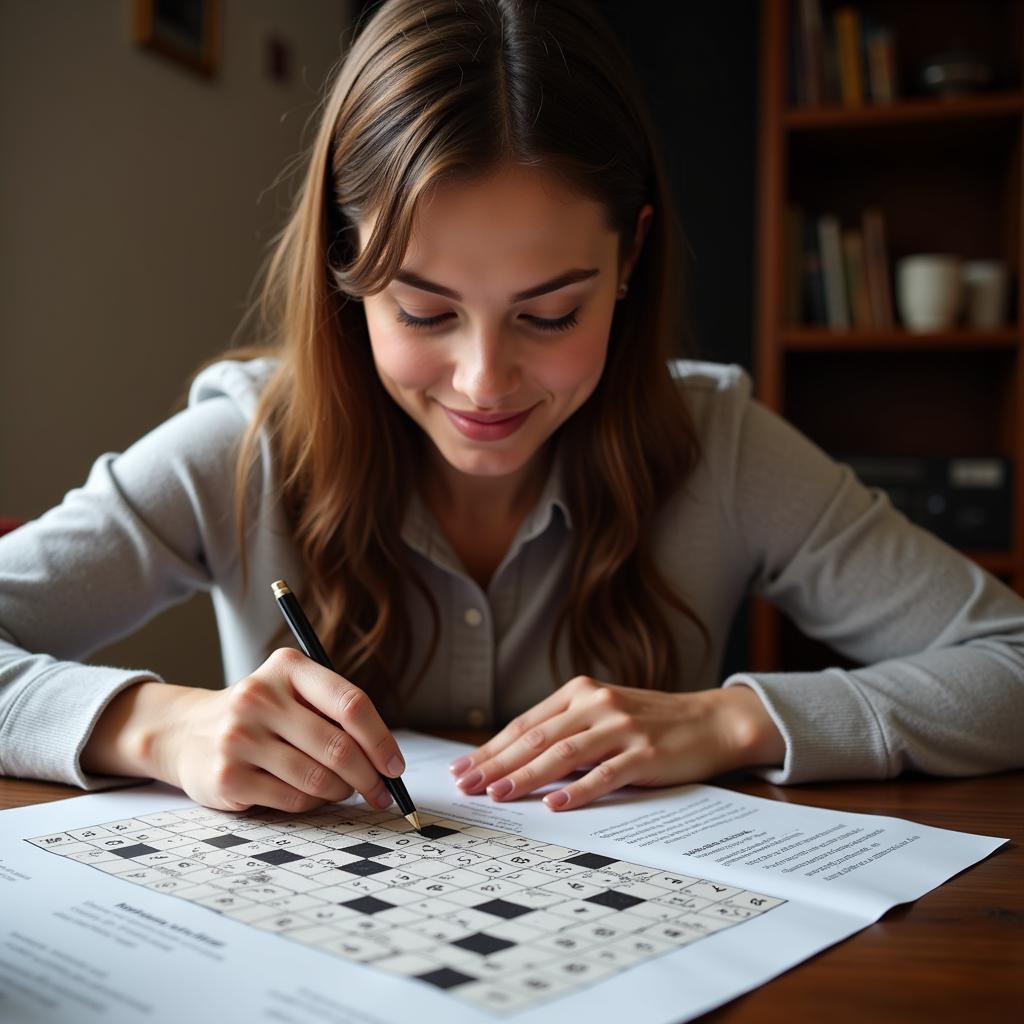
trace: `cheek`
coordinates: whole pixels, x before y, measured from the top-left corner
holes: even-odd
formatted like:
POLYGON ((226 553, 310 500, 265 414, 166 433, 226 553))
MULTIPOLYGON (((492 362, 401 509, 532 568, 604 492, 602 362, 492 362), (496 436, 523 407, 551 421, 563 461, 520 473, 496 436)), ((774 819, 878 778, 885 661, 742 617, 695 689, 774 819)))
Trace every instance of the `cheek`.
POLYGON ((423 390, 435 383, 443 369, 443 363, 439 357, 440 347, 430 345, 429 341, 409 338, 407 334, 373 322, 372 318, 367 316, 373 356, 378 372, 384 380, 402 389, 423 390))
POLYGON ((588 330, 582 325, 572 333, 571 338, 565 338, 553 343, 550 352, 542 360, 538 360, 538 376, 550 391, 565 391, 596 383, 602 373, 608 345, 608 330, 603 325, 588 330))

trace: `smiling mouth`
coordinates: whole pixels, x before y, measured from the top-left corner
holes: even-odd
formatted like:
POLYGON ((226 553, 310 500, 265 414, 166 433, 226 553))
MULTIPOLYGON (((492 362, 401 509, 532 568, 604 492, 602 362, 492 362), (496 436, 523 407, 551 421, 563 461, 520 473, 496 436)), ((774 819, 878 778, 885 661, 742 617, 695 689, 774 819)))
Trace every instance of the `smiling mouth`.
POLYGON ((499 442, 513 436, 521 430, 540 403, 517 413, 508 413, 490 414, 491 418, 484 421, 441 405, 444 412, 455 429, 465 437, 475 442, 499 442))
POLYGON ((445 407, 451 412, 463 418, 482 424, 492 424, 499 423, 514 419, 530 411, 529 408, 513 412, 482 415, 480 414, 475 414, 445 407))

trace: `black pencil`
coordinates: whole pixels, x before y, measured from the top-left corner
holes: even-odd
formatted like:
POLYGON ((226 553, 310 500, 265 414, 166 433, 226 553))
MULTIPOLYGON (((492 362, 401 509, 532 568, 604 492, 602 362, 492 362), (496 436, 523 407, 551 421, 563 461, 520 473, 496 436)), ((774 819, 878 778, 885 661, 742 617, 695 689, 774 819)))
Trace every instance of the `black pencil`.
MULTIPOLYGON (((272 583, 272 590, 280 608, 294 636, 307 656, 330 670, 336 671, 296 597, 283 579, 272 583)), ((421 833, 422 825, 419 816, 404 784, 400 778, 392 778, 381 774, 382 779, 404 816, 417 831, 421 833)))

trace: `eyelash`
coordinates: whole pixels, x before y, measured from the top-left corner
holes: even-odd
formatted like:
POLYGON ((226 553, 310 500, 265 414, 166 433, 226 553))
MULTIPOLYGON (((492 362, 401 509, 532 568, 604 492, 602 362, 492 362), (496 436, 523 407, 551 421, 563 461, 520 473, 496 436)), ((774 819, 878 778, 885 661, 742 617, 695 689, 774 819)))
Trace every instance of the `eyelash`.
MULTIPOLYGON (((579 308, 578 306, 563 317, 553 320, 531 317, 526 318, 536 327, 541 330, 555 332, 569 330, 578 323, 577 315, 579 308)), ((397 319, 401 324, 415 328, 427 328, 435 326, 448 318, 452 314, 444 314, 427 318, 420 318, 414 317, 398 306, 397 319)))

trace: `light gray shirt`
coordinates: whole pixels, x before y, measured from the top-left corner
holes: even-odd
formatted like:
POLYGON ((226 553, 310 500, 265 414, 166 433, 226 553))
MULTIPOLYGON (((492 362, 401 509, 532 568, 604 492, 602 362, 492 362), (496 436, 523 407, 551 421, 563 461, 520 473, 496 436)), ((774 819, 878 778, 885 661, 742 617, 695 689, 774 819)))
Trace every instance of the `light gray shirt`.
MULTIPOLYGON (((747 684, 760 695, 786 741, 785 764, 759 770, 769 780, 785 783, 831 778, 885 778, 910 768, 944 775, 978 773, 1024 765, 1024 599, 894 509, 883 492, 864 487, 855 476, 751 396, 751 379, 739 366, 679 361, 671 368, 690 405, 704 455, 696 470, 660 512, 653 538, 658 567, 710 630, 711 653, 690 620, 669 610, 682 669, 678 690, 747 684), (741 673, 720 679, 723 646, 738 606, 749 591, 771 600, 805 632, 865 667, 807 672, 741 673)), ((248 495, 250 585, 242 593, 232 485, 237 447, 274 360, 216 362, 194 380, 187 406, 121 453, 105 453, 95 461, 84 485, 68 492, 61 504, 0 540, 0 773, 99 788, 121 780, 84 774, 78 757, 105 705, 126 686, 161 676, 147 669, 84 665, 82 659, 200 589, 211 593, 220 636, 225 686, 241 679, 263 663, 282 620, 268 584, 283 576, 301 597, 304 573, 274 496, 276 471, 265 435, 261 437, 261 462, 248 495)), ((439 648, 410 705, 408 725, 498 727, 572 677, 564 637, 559 648, 559 675, 551 675, 547 651, 557 608, 567 586, 573 525, 562 482, 562 451, 556 451, 545 489, 484 591, 467 573, 433 517, 415 492, 401 532, 442 614, 439 648)), ((429 614, 421 594, 407 581, 405 589, 416 636, 409 668, 418 668, 428 644, 429 614)), ((628 686, 599 667, 595 678, 628 686)))

